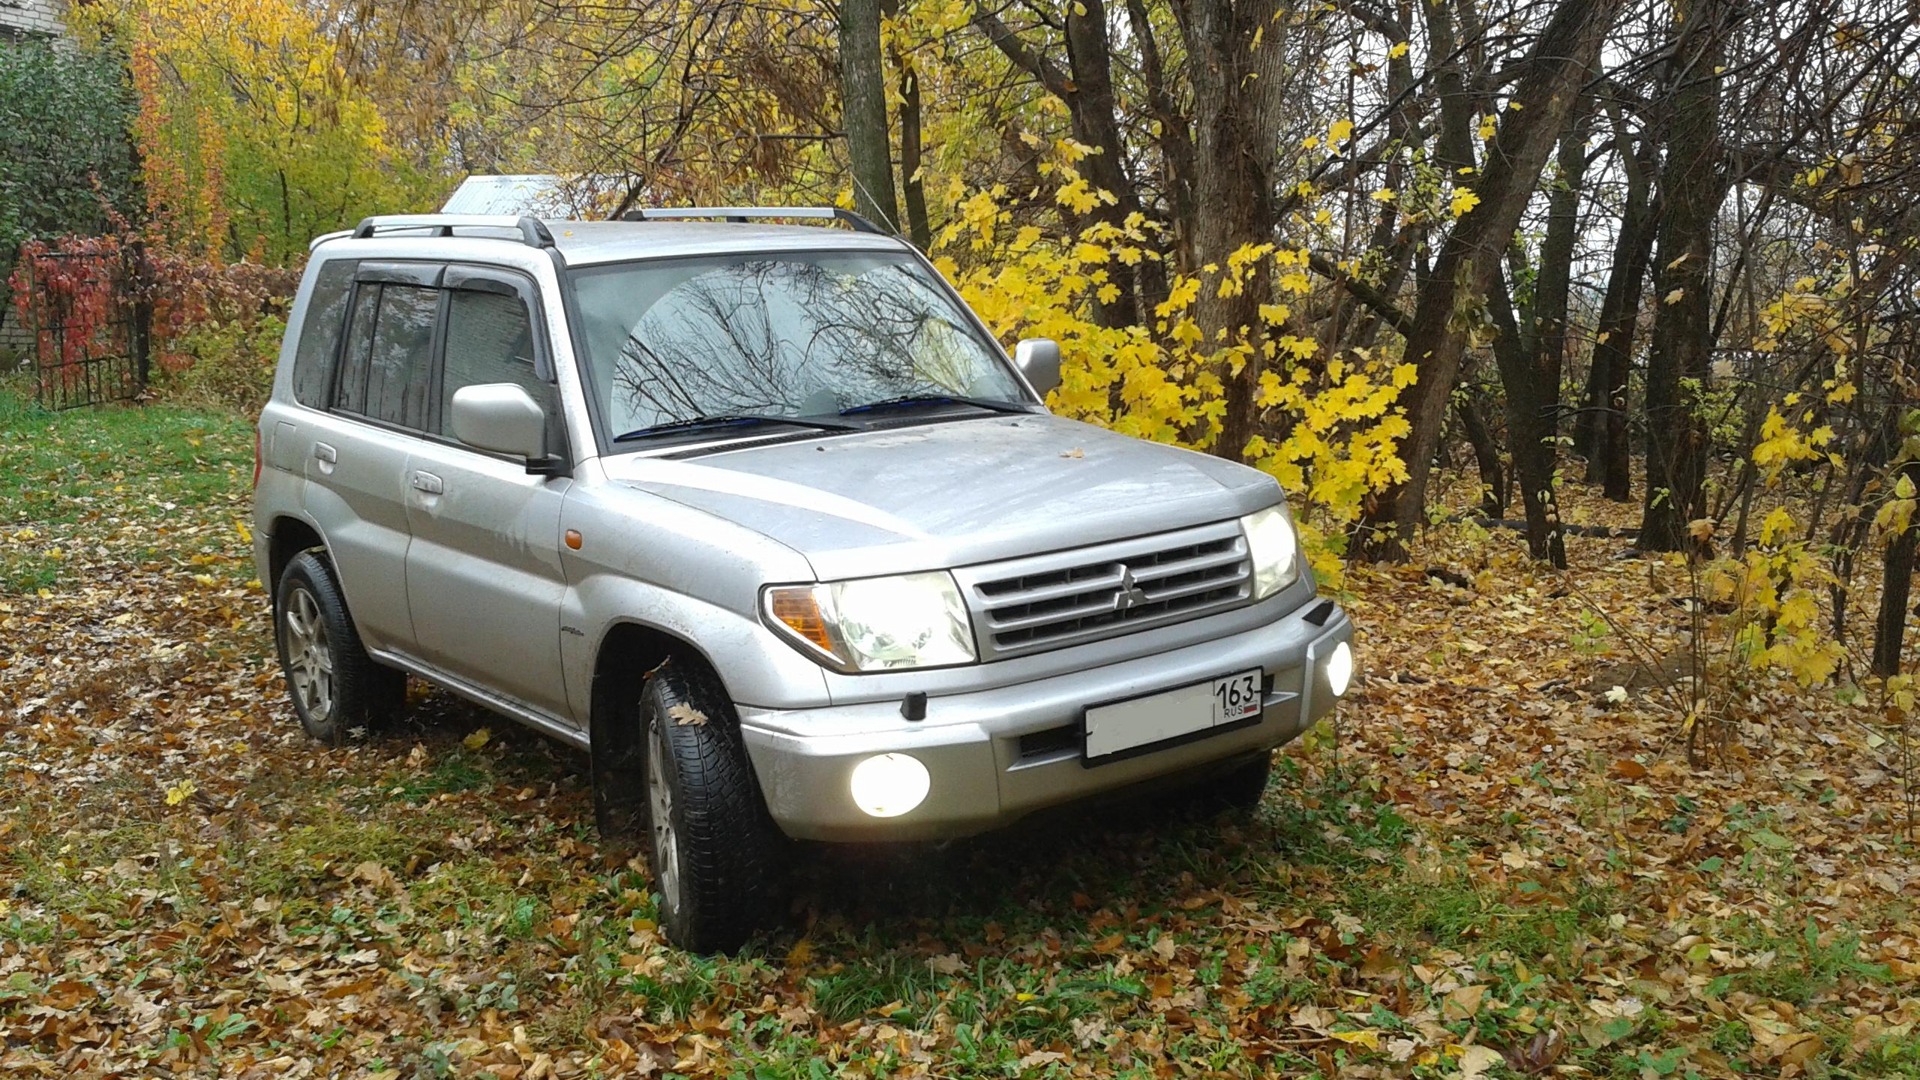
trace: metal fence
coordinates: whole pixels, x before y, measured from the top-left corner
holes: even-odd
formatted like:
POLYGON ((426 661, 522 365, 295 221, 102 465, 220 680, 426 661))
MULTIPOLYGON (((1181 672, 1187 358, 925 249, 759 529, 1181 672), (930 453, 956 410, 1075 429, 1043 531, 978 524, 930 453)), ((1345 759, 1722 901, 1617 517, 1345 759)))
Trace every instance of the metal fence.
POLYGON ((28 299, 25 324, 32 340, 30 355, 39 405, 50 410, 63 410, 137 399, 146 388, 149 370, 150 308, 140 300, 144 255, 137 245, 109 253, 52 251, 34 254, 22 260, 28 299))

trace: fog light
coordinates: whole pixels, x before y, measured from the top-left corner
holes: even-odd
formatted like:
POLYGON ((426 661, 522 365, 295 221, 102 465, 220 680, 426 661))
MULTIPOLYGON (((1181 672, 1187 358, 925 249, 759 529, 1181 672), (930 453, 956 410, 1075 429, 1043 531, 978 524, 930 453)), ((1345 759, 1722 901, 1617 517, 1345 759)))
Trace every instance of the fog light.
POLYGON ((899 816, 912 810, 923 802, 930 790, 930 775, 923 763, 906 754, 888 753, 864 759, 854 768, 851 778, 851 794, 856 805, 868 815, 883 818, 899 816))
POLYGON ((1333 649, 1326 660, 1325 671, 1329 686, 1335 697, 1343 696, 1349 686, 1353 671, 1353 655, 1348 643, 1340 642, 1333 649))

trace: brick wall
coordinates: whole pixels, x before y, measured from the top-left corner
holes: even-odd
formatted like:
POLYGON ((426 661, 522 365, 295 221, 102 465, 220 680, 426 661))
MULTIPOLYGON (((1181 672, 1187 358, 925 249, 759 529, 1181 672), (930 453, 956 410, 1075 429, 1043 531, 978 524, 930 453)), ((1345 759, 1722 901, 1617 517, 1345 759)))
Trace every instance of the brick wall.
POLYGON ((62 18, 66 5, 65 0, 0 0, 0 40, 15 39, 27 36, 54 37, 65 33, 62 18))

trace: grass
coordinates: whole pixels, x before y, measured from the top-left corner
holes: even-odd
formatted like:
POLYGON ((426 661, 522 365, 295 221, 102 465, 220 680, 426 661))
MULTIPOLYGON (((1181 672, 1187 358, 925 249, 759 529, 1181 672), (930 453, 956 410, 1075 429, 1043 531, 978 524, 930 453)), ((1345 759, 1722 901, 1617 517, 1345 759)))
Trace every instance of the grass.
MULTIPOLYGON (((964 1077, 1322 1074, 1448 1076, 1468 1043, 1518 1053, 1549 1032, 1565 1042, 1552 1064, 1603 1076, 1718 1074, 1777 1072, 1742 1016, 1761 1005, 1788 1009, 1824 1042, 1810 1075, 1920 1076, 1920 1058, 1896 1028, 1851 1048, 1858 1016, 1897 1014, 1898 981, 1873 951, 1908 909, 1893 901, 1852 922, 1819 906, 1759 911, 1753 898, 1821 884, 1784 843, 1797 826, 1763 799, 1622 789, 1605 775, 1608 753, 1547 760, 1489 742, 1442 761, 1488 719, 1429 683, 1418 706, 1453 718, 1440 742, 1374 704, 1384 730, 1289 749, 1260 812, 1250 819, 1176 820, 1153 798, 1047 815, 977 840, 899 848, 799 847, 795 908, 738 957, 694 957, 664 946, 633 840, 594 833, 585 758, 437 692, 418 693, 407 725, 337 751, 304 742, 282 702, 260 593, 236 522, 246 517, 252 434, 241 419, 158 406, 47 416, 0 390, 0 623, 18 652, 0 656, 0 676, 34 706, 0 714, 0 783, 27 794, 0 807, 0 1030, 18 1030, 59 1001, 66 1035, 112 1031, 121 1072, 240 1073, 285 1054, 330 1075, 520 1075, 542 1054, 564 1075, 662 1074, 805 1078, 926 1071, 964 1077), (1672 931, 1666 907, 1684 889, 1705 899, 1672 931), (1646 852, 1696 841, 1703 846, 1657 868, 1646 852), (125 1002, 153 1003, 136 1024, 125 1002), (1586 839, 1534 857, 1565 835, 1586 839), (1637 1012, 1601 1016, 1630 998, 1637 1012)), ((87 1071, 74 1045, 36 1035, 0 1050, 0 1067, 87 1071)))

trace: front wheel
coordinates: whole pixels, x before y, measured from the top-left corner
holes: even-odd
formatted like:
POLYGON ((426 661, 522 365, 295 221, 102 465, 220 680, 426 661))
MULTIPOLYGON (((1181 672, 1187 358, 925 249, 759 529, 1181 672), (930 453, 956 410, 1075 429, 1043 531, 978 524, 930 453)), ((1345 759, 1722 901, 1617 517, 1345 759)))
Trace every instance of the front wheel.
POLYGON ((785 887, 784 840, 768 815, 741 740, 733 708, 715 676, 695 664, 671 660, 648 679, 641 696, 649 854, 659 900, 660 924, 669 939, 682 948, 702 953, 734 950, 775 917, 785 887))
POLYGON ((319 555, 307 551, 293 558, 281 575, 276 596, 275 617, 278 652, 289 693, 301 726, 313 739, 340 746, 349 730, 369 726, 399 711, 405 695, 405 673, 376 663, 365 651, 329 567, 319 555))

